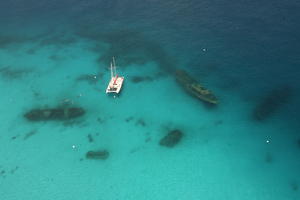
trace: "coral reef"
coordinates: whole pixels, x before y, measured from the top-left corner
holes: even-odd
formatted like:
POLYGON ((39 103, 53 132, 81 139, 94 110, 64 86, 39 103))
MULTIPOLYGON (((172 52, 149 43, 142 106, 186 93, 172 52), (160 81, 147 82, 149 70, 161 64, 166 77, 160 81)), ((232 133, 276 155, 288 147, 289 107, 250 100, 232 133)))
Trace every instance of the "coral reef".
POLYGON ((106 150, 100 150, 96 151, 88 151, 86 154, 86 158, 89 159, 104 160, 106 160, 109 156, 109 152, 106 150))
POLYGON ((68 36, 61 34, 55 34, 57 35, 52 35, 46 36, 44 35, 40 41, 39 45, 42 46, 50 46, 52 45, 60 47, 61 46, 65 46, 73 44, 77 42, 76 38, 72 36, 68 36))
POLYGON ((300 148, 300 139, 298 139, 297 142, 298 147, 300 148))
POLYGON ((202 86, 185 71, 180 69, 177 69, 175 74, 176 80, 188 93, 197 98, 207 103, 214 105, 218 104, 218 100, 211 91, 207 89, 202 86))
POLYGON ((6 67, 4 67, 0 68, 0 75, 4 78, 10 80, 22 78, 24 75, 28 75, 27 74, 32 72, 32 69, 13 69, 12 67, 8 66, 6 67))
POLYGON ((80 127, 86 127, 88 125, 87 122, 86 124, 84 120, 80 119, 81 120, 77 119, 70 119, 65 121, 64 120, 63 125, 66 127, 71 127, 75 126, 80 127))
POLYGON ((103 73, 98 73, 100 74, 85 74, 81 75, 75 79, 77 80, 75 81, 85 81, 92 85, 97 83, 103 76, 103 73))
POLYGON ((103 54, 103 51, 101 49, 101 55, 98 59, 98 62, 107 62, 107 60, 110 60, 112 55, 122 55, 122 58, 118 59, 119 66, 125 66, 134 64, 140 66, 148 62, 153 61, 157 63, 160 68, 169 72, 172 71, 176 63, 173 58, 168 55, 163 46, 147 37, 141 32, 129 29, 113 30, 109 32, 105 32, 97 30, 91 27, 81 27, 76 33, 81 37, 109 44, 108 50, 103 54))
POLYGON ((20 168, 17 166, 9 171, 11 172, 9 173, 13 174, 16 173, 14 172, 20 168))
POLYGON ((223 120, 218 120, 213 123, 215 124, 213 125, 218 126, 223 124, 223 120))
POLYGON ((7 170, 3 169, 0 165, 0 177, 6 178, 4 177, 8 176, 8 173, 12 174, 11 175, 15 173, 19 168, 19 166, 17 166, 9 170, 10 169, 5 169, 7 170))
POLYGON ((88 134, 87 138, 89 139, 87 140, 91 143, 94 142, 94 139, 92 135, 90 134, 88 134))
POLYGON ((56 54, 49 56, 48 58, 53 61, 61 61, 67 58, 59 55, 54 55, 56 54))
POLYGON ((138 119, 135 124, 135 125, 139 125, 145 127, 146 126, 146 122, 142 119, 138 119))
POLYGON ((26 140, 37 133, 37 130, 33 130, 29 132, 24 136, 24 138, 22 139, 26 140))
POLYGON ((98 116, 97 121, 99 124, 102 124, 107 120, 101 117, 99 117, 98 116))
POLYGON ((265 159, 264 159, 266 163, 272 163, 273 161, 273 157, 271 153, 269 152, 268 151, 265 155, 265 159))
POLYGON ((72 107, 68 108, 64 108, 40 109, 33 109, 28 112, 24 114, 24 117, 30 121, 38 121, 57 120, 67 120, 79 117, 85 114, 85 110, 83 108, 77 107, 72 107))
POLYGON ((288 102, 292 94, 292 90, 290 87, 286 86, 278 88, 277 88, 273 90, 263 98, 261 102, 258 103, 254 109, 253 114, 253 118, 258 121, 262 121, 266 119, 276 112, 281 106, 288 102))
POLYGON ((132 78, 131 76, 131 81, 134 83, 138 83, 146 81, 153 81, 153 78, 149 76, 133 76, 132 78))
POLYGON ((131 116, 127 118, 124 120, 127 122, 129 122, 135 118, 131 116))
POLYGON ((6 48, 11 45, 18 44, 25 42, 28 40, 29 40, 29 38, 24 36, 20 37, 22 36, 10 35, 2 35, 1 33, 0 38, 0 49, 2 48, 6 48))
POLYGON ((5 173, 6 171, 5 170, 1 170, 0 172, 0 176, 5 177, 5 173))
POLYGON ((151 141, 151 137, 148 137, 145 139, 145 143, 147 143, 151 141))
POLYGON ((291 189, 294 191, 298 191, 299 189, 299 185, 297 181, 292 181, 290 184, 291 189))
POLYGON ((19 138, 19 135, 14 135, 16 136, 11 137, 11 140, 15 140, 18 136, 19 138))
POLYGON ((171 131, 168 134, 162 138, 159 143, 161 146, 172 147, 173 147, 179 143, 183 135, 183 134, 180 130, 176 129, 171 131))

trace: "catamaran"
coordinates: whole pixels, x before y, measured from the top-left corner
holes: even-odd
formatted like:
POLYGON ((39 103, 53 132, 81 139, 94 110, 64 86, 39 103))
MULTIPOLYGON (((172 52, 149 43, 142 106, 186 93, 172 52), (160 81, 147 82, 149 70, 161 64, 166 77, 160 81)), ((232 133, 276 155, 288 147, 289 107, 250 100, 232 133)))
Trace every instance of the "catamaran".
POLYGON ((110 65, 111 74, 111 78, 110 81, 106 90, 106 93, 114 93, 118 94, 120 91, 121 90, 124 79, 124 77, 120 77, 116 72, 116 68, 114 56, 110 65))

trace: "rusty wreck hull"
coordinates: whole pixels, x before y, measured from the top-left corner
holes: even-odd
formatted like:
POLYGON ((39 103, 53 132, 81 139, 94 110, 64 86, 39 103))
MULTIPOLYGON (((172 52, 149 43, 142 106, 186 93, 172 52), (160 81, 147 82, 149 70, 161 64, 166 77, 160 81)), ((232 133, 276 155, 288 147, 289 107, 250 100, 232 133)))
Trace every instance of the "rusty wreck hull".
POLYGON ((30 111, 24 114, 24 116, 27 120, 32 121, 39 121, 58 120, 67 120, 79 117, 85 114, 85 110, 83 108, 77 107, 73 107, 69 108, 53 108, 41 109, 39 108, 30 110, 30 111))
POLYGON ((186 72, 183 70, 179 70, 179 68, 176 72, 175 77, 176 75, 176 81, 191 95, 207 103, 214 104, 218 104, 218 100, 214 94, 209 90, 204 87, 193 78, 186 72))

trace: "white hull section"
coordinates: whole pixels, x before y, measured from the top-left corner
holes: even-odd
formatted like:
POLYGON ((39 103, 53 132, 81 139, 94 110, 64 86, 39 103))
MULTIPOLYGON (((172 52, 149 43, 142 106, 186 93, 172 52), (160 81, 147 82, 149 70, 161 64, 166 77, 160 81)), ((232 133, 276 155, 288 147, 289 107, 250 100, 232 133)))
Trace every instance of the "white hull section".
POLYGON ((106 93, 117 93, 117 95, 120 91, 121 90, 124 79, 124 77, 121 77, 116 76, 112 77, 110 81, 106 90, 106 93))

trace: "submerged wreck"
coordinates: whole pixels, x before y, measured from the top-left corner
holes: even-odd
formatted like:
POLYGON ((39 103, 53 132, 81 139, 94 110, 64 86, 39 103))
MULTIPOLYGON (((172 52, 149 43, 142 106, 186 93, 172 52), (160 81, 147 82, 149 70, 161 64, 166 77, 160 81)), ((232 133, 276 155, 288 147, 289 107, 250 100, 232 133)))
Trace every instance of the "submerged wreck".
POLYGON ((261 100, 255 107, 253 111, 253 118, 258 121, 262 121, 266 119, 276 112, 282 106, 288 102, 292 95, 292 91, 291 87, 287 86, 282 86, 284 87, 279 87, 275 89, 274 89, 261 100))
POLYGON ((218 100, 211 91, 207 89, 202 86, 185 71, 180 69, 177 69, 175 73, 176 80, 179 84, 183 86, 183 87, 188 93, 197 98, 207 103, 214 105, 218 104, 218 100))
POLYGON ((86 157, 87 159, 102 160, 106 160, 109 156, 109 152, 106 150, 100 150, 96 151, 89 151, 86 153, 86 157))
POLYGON ((178 144, 183 136, 183 135, 182 131, 181 131, 177 129, 170 131, 169 133, 162 138, 161 139, 159 143, 162 147, 163 146, 171 148, 178 144))
POLYGON ((55 108, 37 109, 33 109, 28 112, 24 114, 24 117, 30 121, 38 121, 57 120, 67 120, 79 117, 85 114, 85 110, 83 108, 77 107, 62 108, 58 107, 60 108, 55 108))

